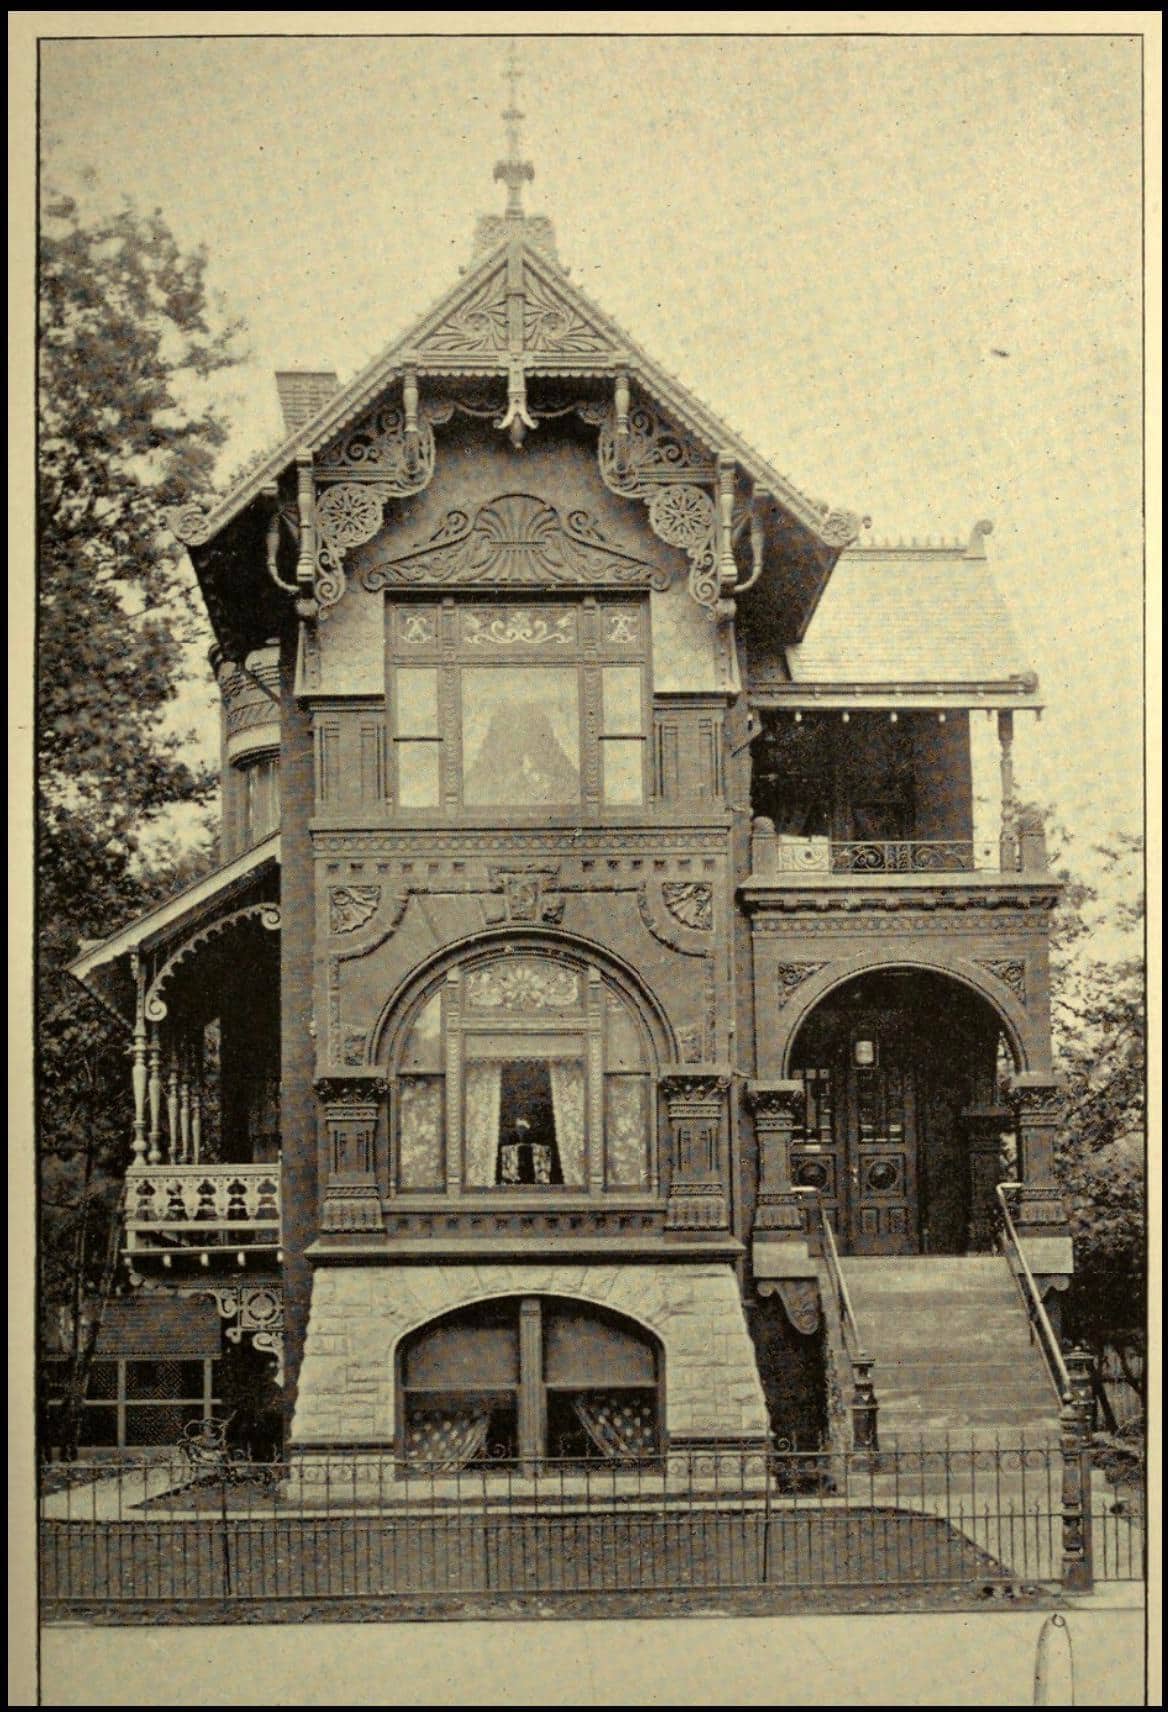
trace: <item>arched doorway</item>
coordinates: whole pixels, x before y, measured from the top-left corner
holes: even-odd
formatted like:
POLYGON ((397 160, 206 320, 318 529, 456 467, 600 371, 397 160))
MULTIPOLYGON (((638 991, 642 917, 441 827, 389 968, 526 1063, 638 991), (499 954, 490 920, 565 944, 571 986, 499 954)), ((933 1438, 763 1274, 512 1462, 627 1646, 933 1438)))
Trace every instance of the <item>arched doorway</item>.
POLYGON ((791 1142, 790 1174, 795 1185, 817 1189, 845 1254, 963 1253, 984 1244, 994 1186, 1006 1170, 1008 1116, 995 1099, 1005 1045, 1001 1020, 986 1000, 953 978, 917 969, 876 971, 857 977, 828 993, 803 1021, 790 1050, 790 1075, 804 1084, 805 1105, 791 1142))

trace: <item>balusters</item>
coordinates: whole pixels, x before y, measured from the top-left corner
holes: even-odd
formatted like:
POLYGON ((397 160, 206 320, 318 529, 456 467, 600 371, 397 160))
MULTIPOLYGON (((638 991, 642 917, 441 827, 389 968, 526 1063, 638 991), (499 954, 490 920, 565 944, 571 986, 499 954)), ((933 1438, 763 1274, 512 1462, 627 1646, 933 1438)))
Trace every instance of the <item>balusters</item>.
POLYGON ((139 956, 136 952, 131 956, 136 990, 135 1019, 131 1050, 132 1062, 131 1074, 134 1108, 132 1135, 132 1158, 134 1166, 145 1164, 147 1149, 146 1102, 147 1088, 147 1035, 144 1010, 145 984, 139 956))

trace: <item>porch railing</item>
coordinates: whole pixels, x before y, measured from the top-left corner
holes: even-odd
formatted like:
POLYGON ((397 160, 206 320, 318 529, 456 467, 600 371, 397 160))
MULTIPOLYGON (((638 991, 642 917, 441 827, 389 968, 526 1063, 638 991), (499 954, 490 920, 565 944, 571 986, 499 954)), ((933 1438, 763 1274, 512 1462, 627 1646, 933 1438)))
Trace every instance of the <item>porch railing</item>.
POLYGON ((1008 1195, 1021 1189, 1022 1184, 1003 1183, 996 1186, 995 1194, 1002 1217, 999 1244, 1009 1266, 1029 1321, 1031 1340, 1038 1342, 1052 1387, 1060 1406, 1068 1402, 1072 1394, 1069 1372, 1057 1337, 1043 1303, 1041 1294, 1025 1256, 1010 1210, 1008 1195))
POLYGON ((235 1244, 279 1246, 281 1227, 281 1173, 279 1163, 244 1164, 134 1165, 127 1171, 125 1220, 128 1248, 199 1246, 220 1235, 235 1244))
POLYGON ((816 1191, 811 1191, 815 1200, 816 1214, 822 1241, 822 1254, 841 1327, 845 1354, 851 1369, 852 1391, 850 1402, 853 1449, 874 1457, 878 1451, 878 1402, 872 1376, 874 1362, 864 1345, 842 1268, 831 1220, 816 1191))

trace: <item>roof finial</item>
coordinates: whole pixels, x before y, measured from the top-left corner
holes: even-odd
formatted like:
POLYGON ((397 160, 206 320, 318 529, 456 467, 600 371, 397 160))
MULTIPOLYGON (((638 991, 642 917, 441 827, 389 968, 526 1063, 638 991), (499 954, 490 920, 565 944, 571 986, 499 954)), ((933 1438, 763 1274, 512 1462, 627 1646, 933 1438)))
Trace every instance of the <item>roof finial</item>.
POLYGON ((511 41, 505 73, 509 87, 508 106, 502 116, 506 125, 508 152, 507 158, 497 161, 494 170, 494 179, 507 184, 508 196, 506 215, 512 219, 523 219, 522 185, 534 179, 534 168, 532 162, 521 158, 521 122, 525 116, 518 106, 518 84, 522 74, 515 42, 511 41))

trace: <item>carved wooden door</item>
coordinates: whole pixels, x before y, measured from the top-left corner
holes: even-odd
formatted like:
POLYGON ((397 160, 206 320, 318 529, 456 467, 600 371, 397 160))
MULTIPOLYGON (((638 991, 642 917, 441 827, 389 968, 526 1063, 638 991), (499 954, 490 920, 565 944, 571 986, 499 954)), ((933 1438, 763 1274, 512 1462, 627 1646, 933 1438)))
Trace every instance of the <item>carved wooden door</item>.
POLYGON ((849 1045, 846 1098, 843 1125, 847 1140, 847 1248, 854 1254, 906 1254, 919 1252, 919 1214, 917 1192, 917 1137, 915 1077, 907 1040, 894 1023, 885 1018, 879 1025, 854 1032, 849 1045))

